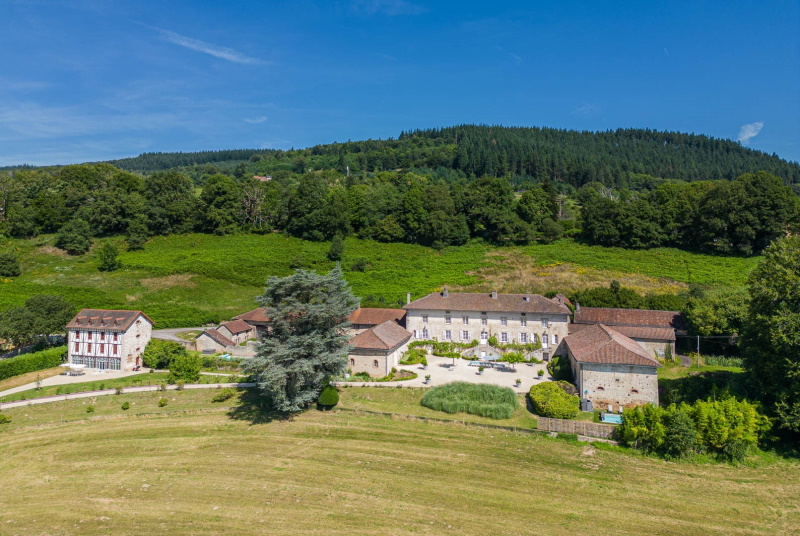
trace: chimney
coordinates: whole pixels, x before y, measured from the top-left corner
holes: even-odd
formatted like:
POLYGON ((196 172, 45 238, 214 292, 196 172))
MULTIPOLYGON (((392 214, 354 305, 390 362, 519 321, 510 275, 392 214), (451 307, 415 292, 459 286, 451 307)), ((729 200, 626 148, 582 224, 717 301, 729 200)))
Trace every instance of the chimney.
POLYGON ((446 286, 444 286, 443 289, 442 293, 442 297, 446 298, 450 295, 449 294, 448 290, 446 286))
POLYGON ((409 291, 407 294, 407 304, 410 304, 411 302, 411 294, 409 291))
POLYGON ((491 298, 493 299, 497 299, 497 292, 496 290, 492 290, 491 293, 491 298))

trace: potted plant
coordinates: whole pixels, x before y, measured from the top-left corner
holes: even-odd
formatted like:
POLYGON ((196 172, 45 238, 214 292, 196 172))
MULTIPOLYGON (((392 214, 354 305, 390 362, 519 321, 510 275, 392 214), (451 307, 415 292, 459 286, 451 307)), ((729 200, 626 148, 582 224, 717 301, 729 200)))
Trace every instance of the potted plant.
POLYGON ((484 371, 484 367, 483 366, 479 366, 478 370, 478 374, 481 375, 482 375, 484 371))
POLYGON ((543 369, 539 369, 537 373, 539 379, 542 379, 543 375, 544 377, 545 371, 543 369))
POLYGON ((427 370, 428 368, 428 363, 426 358, 424 356, 421 362, 423 370, 427 370))
POLYGON ((425 384, 429 384, 430 383, 431 375, 425 375, 425 384))
POLYGON ((522 381, 520 378, 517 378, 515 381, 517 387, 519 387, 521 385, 522 381))

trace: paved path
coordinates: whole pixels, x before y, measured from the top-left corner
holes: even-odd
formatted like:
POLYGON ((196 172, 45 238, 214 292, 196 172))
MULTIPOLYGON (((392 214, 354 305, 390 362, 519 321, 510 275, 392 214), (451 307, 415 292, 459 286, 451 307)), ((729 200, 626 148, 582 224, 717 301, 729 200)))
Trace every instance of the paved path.
MULTIPOLYGON (((59 395, 9 402, 0 404, 0 410, 43 404, 61 401, 111 395, 116 394, 116 389, 107 389, 102 390, 59 395)), ((188 384, 183 387, 186 389, 215 389, 227 387, 241 388, 250 387, 255 387, 256 383, 222 383, 218 384, 188 384)), ((127 387, 122 391, 125 393, 133 393, 159 391, 161 386, 149 386, 127 387)), ((177 390, 177 385, 167 385, 165 390, 177 390)))
POLYGON ((186 327, 184 328, 176 328, 153 330, 152 333, 152 338, 174 341, 185 344, 192 342, 181 338, 176 335, 177 333, 187 331, 203 331, 208 328, 202 327, 186 327))
MULTIPOLYGON (((41 386, 44 387, 88 382, 102 380, 108 380, 144 374, 150 371, 144 368, 139 371, 115 371, 107 370, 103 371, 90 369, 86 370, 86 374, 79 376, 73 376, 59 375, 41 380, 41 386)), ((32 382, 27 384, 0 392, 0 397, 36 388, 36 383, 32 382)))
POLYGON ((418 377, 414 379, 394 382, 336 382, 337 385, 388 387, 396 387, 400 385, 416 387, 435 386, 458 381, 499 385, 505 387, 509 387, 519 394, 527 393, 534 384, 541 383, 552 379, 546 369, 546 363, 528 365, 524 363, 516 364, 516 371, 510 369, 496 369, 486 368, 482 375, 478 375, 478 367, 469 366, 469 360, 456 359, 453 366, 453 359, 429 355, 427 359, 429 364, 427 371, 423 369, 422 365, 405 365, 397 366, 398 370, 407 370, 417 373, 418 377), (537 373, 540 369, 546 372, 539 381, 537 373), (424 379, 427 374, 431 376, 430 384, 425 384, 424 379), (515 381, 518 378, 522 380, 521 386, 516 386, 515 381))

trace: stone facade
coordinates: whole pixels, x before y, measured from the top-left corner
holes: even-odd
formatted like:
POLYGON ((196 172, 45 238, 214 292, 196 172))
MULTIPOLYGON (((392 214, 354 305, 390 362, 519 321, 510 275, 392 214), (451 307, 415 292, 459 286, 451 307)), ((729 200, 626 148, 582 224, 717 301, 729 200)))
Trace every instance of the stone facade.
POLYGON ((68 350, 68 360, 69 364, 84 365, 88 368, 104 370, 130 370, 142 365, 142 355, 151 338, 153 322, 140 311, 105 310, 89 310, 83 309, 67 326, 68 350))
POLYGON ((568 333, 569 311, 565 306, 554 303, 540 296, 526 301, 527 296, 519 295, 486 294, 484 298, 464 300, 452 299, 452 309, 445 309, 451 298, 460 294, 443 292, 442 297, 431 304, 426 304, 426 297, 406 305, 406 327, 414 339, 459 342, 478 341, 480 345, 488 345, 489 337, 496 337, 500 344, 541 342, 542 348, 538 353, 543 357, 548 358, 568 333), (466 303, 475 307, 464 307, 466 303))
POLYGON ((356 348, 352 349, 348 355, 348 367, 352 373, 366 372, 373 377, 382 377, 386 376, 390 373, 392 368, 397 367, 402 356, 408 349, 408 340, 404 344, 391 350, 369 349, 362 349, 356 348))
POLYGON ((591 401, 595 409, 605 410, 610 403, 615 411, 620 406, 627 408, 647 404, 658 405, 659 398, 658 393, 657 368, 653 366, 589 363, 578 363, 572 359, 573 371, 580 396, 591 401))

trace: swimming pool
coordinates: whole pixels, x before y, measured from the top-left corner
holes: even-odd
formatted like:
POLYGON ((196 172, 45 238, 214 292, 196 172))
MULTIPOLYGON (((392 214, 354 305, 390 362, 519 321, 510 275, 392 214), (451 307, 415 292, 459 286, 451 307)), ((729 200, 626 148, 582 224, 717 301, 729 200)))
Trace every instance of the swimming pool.
POLYGON ((602 422, 606 423, 621 424, 622 422, 622 415, 608 413, 603 416, 602 421, 602 422))

